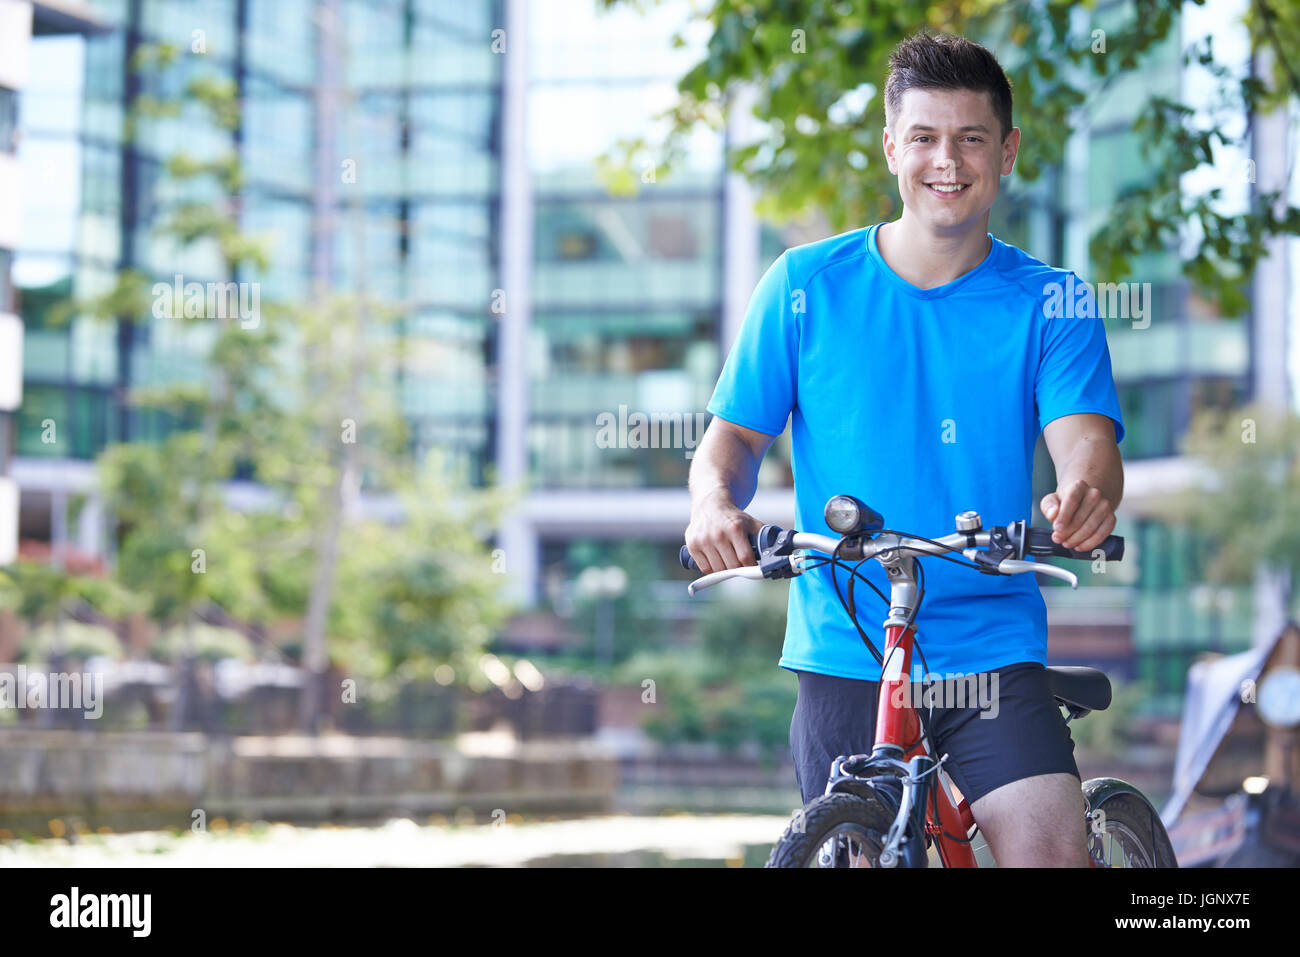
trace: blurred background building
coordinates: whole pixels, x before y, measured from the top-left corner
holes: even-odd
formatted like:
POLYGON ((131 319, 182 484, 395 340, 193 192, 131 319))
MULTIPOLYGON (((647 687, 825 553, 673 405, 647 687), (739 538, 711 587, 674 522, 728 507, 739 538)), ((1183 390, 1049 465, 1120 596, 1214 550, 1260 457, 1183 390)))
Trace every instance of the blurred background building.
MULTIPOLYGON (((19 2, 0 4, 0 565, 12 562, 17 555, 19 485, 9 473, 14 444, 13 414, 23 402, 24 368, 24 322, 18 314, 18 299, 11 274, 17 250, 42 243, 40 234, 25 233, 24 196, 33 183, 24 176, 31 164, 28 156, 17 155, 23 134, 20 128, 20 100, 29 95, 33 80, 39 84, 42 73, 40 45, 47 38, 80 37, 103 27, 92 10, 78 0, 33 3, 19 2)), ((65 181, 79 183, 80 170, 64 169, 65 181)))
MULTIPOLYGON (((620 563, 654 601, 643 618, 618 623, 634 633, 672 631, 692 615, 675 558, 688 517, 688 448, 600 448, 599 415, 702 412, 758 277, 786 247, 818 236, 772 228, 754 217, 752 190, 722 164, 725 143, 752 135, 739 109, 724 134, 699 133, 684 168, 668 179, 638 168, 636 196, 610 196, 592 162, 620 137, 654 133, 648 118, 673 103, 676 79, 698 59, 707 35, 669 43, 686 18, 685 2, 598 15, 592 0, 104 0, 52 3, 0 0, 0 309, 22 316, 22 404, 11 417, 9 473, 19 488, 18 531, 23 553, 112 559, 112 517, 95 501, 92 459, 109 442, 166 434, 170 422, 123 401, 129 388, 196 379, 204 343, 175 320, 48 323, 54 303, 104 291, 118 270, 132 266, 160 279, 225 280, 216 248, 179 248, 151 232, 180 188, 163 179, 162 163, 180 147, 199 157, 236 144, 245 164, 244 227, 276 235, 270 271, 256 277, 266 298, 305 299, 314 284, 367 290, 404 306, 402 330, 416 348, 399 385, 417 456, 439 448, 456 474, 475 485, 526 480, 529 494, 499 533, 514 593, 540 608, 517 641, 551 641, 564 627, 583 568, 620 563), (178 46, 188 69, 218 72, 238 85, 244 114, 233 133, 213 128, 196 112, 144 122, 134 142, 123 139, 124 106, 146 80, 128 68, 136 48, 159 40, 178 46), (339 225, 358 195, 364 235, 365 262, 339 225), (335 24, 340 45, 323 41, 335 24)), ((1224 317, 1190 294, 1173 254, 1135 265, 1134 276, 1153 284, 1150 329, 1109 318, 1109 343, 1126 424, 1126 496, 1120 528, 1132 558, 1074 591, 1048 584, 1053 663, 1094 663, 1118 678, 1147 680, 1156 693, 1142 705, 1154 715, 1176 716, 1189 664, 1205 650, 1241 651, 1258 631, 1281 627, 1267 590, 1196 588, 1203 555, 1188 531, 1145 515, 1144 507, 1189 480, 1176 443, 1196 410, 1262 396, 1294 404, 1287 363, 1300 339, 1289 245, 1263 267, 1249 313, 1224 317)), ((1221 57, 1234 43, 1248 57, 1245 35, 1219 29, 1236 0, 1216 0, 1189 13, 1161 52, 1089 101, 1088 118, 1059 168, 1029 187, 1012 179, 990 227, 998 237, 1090 278, 1086 238, 1142 161, 1131 122, 1143 89, 1193 90, 1201 78, 1180 63, 1180 47, 1213 24, 1221 57)), ((1283 121, 1256 131, 1252 177, 1225 169, 1224 184, 1245 198, 1285 167, 1296 141, 1283 121)), ((788 432, 767 455, 752 513, 783 525, 793 518, 788 432)), ((1040 443, 1034 500, 1052 488, 1051 463, 1040 443)), ((1125 6, 1102 4, 1102 19, 1125 6)))

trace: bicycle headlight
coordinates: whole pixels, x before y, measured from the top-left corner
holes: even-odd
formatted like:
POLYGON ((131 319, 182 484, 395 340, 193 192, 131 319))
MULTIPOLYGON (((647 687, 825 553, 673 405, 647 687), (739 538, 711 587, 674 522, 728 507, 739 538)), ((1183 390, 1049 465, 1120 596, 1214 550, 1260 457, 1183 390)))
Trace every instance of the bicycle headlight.
POLYGON ((838 534, 845 535, 856 532, 883 528, 883 518, 876 512, 851 495, 837 495, 829 499, 824 508, 824 518, 829 528, 838 534))

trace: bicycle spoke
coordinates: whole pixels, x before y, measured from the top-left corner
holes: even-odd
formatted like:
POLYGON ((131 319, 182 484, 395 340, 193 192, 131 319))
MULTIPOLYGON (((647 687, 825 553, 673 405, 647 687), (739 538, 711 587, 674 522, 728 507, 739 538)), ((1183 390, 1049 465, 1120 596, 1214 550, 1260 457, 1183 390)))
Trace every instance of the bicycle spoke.
POLYGON ((850 867, 860 867, 862 866, 861 862, 863 858, 862 850, 864 850, 860 844, 854 841, 853 846, 856 849, 850 858, 850 867))
POLYGON ((879 850, 877 841, 873 841, 859 825, 841 824, 827 835, 809 863, 809 867, 871 867, 874 856, 879 850))
POLYGON ((1108 821, 1103 832, 1092 839, 1092 849, 1100 852, 1102 862, 1108 867, 1143 868, 1153 868, 1155 864, 1140 838, 1127 825, 1113 821, 1108 821))

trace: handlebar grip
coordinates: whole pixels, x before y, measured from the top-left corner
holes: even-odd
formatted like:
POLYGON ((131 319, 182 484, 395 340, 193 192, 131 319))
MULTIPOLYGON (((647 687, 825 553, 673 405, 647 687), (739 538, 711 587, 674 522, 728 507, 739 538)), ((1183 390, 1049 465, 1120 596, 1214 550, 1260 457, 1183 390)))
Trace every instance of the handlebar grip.
MULTIPOLYGON (((1052 541, 1052 529, 1028 528, 1027 533, 1026 546, 1025 550, 1026 554, 1061 557, 1080 560, 1094 560, 1093 550, 1087 551, 1072 550, 1052 541)), ((1099 545, 1103 558, 1109 561, 1122 561, 1125 546, 1123 536, 1110 535, 1099 545)))
MULTIPOLYGON (((684 569, 699 571, 700 569, 690 554, 688 547, 684 545, 679 549, 679 562, 684 569)), ((759 537, 759 532, 748 535, 755 561, 759 561, 760 553, 758 541, 759 537)))

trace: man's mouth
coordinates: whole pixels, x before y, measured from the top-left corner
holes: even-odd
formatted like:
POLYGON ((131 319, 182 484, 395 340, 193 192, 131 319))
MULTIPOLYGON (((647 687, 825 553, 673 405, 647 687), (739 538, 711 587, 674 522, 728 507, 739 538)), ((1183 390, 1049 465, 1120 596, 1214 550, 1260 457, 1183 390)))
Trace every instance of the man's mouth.
POLYGON ((944 195, 954 195, 960 193, 970 186, 969 184, 949 183, 926 183, 927 188, 934 192, 944 195))

